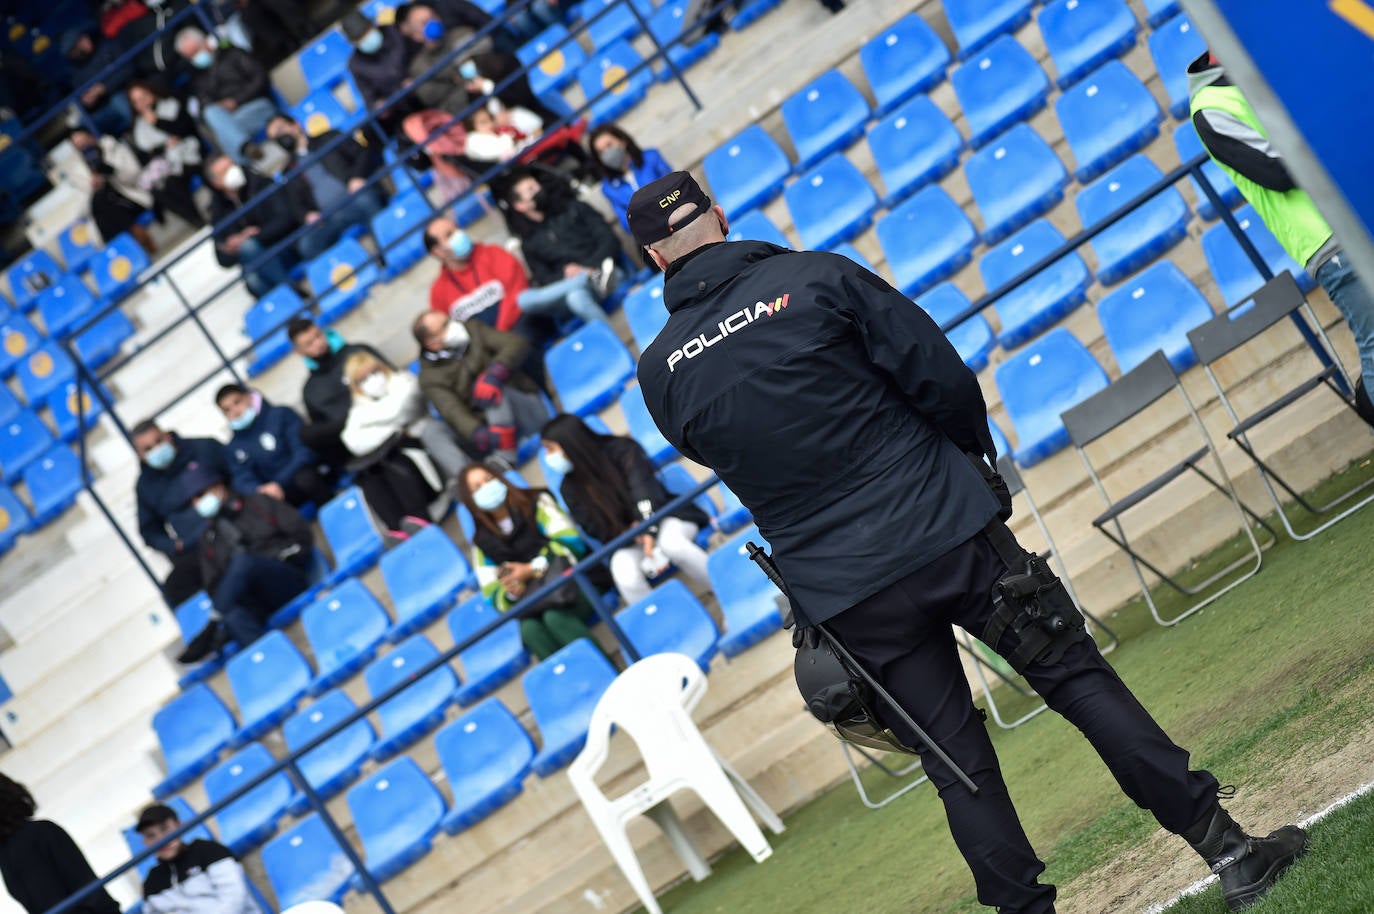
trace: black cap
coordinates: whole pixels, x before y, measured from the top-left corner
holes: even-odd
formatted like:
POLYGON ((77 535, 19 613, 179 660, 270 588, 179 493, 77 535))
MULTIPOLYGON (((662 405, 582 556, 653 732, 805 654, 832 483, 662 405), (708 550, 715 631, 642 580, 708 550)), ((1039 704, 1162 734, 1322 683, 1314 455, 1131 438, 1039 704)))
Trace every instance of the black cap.
POLYGON ((343 16, 340 24, 345 35, 351 44, 357 42, 375 27, 374 22, 358 10, 353 10, 343 16))
POLYGON ((676 171, 639 188, 631 197, 627 209, 627 220, 636 242, 642 246, 647 246, 667 238, 675 231, 680 229, 711 208, 710 199, 691 175, 684 171, 676 171), (670 217, 686 204, 696 204, 696 210, 691 217, 670 226, 670 217))
POLYGON ((224 481, 223 475, 213 467, 197 462, 191 462, 183 473, 180 480, 184 496, 189 500, 193 500, 217 483, 224 481))
POLYGON ((141 832, 150 827, 163 824, 168 821, 179 821, 179 816, 171 807, 161 804, 155 804, 148 807, 141 812, 136 827, 136 831, 141 832))

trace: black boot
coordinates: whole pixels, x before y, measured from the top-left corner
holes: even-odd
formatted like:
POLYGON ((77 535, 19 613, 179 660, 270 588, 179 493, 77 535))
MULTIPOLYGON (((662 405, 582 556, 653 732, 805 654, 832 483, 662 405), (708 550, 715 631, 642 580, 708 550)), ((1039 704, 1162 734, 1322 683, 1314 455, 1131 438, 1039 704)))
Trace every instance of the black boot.
POLYGON ((219 621, 211 620, 192 640, 177 659, 178 663, 187 665, 199 662, 219 653, 229 641, 229 635, 227 630, 219 621))
POLYGON ((1258 901, 1274 884, 1280 875, 1306 851, 1308 840, 1306 831, 1295 825, 1285 826, 1262 838, 1249 837, 1219 805, 1214 812, 1204 817, 1182 835, 1219 878, 1225 902, 1231 911, 1241 911, 1258 901))
POLYGON ((1355 390, 1354 403, 1355 412, 1369 425, 1374 426, 1374 405, 1366 389, 1362 377, 1357 383, 1355 390))

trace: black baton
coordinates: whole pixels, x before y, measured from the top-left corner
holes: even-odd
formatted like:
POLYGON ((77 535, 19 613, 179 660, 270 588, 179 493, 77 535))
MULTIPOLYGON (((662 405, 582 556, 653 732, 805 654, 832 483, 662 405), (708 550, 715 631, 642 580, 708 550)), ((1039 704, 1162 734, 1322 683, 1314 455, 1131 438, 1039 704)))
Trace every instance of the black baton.
MULTIPOLYGON (((846 667, 857 673, 915 734, 920 741, 976 796, 980 790, 969 777, 940 747, 874 677, 859 664, 838 639, 834 636, 820 623, 814 625, 846 667)), ((751 541, 745 544, 750 558, 787 599, 792 604, 795 615, 797 605, 769 553, 751 541)))

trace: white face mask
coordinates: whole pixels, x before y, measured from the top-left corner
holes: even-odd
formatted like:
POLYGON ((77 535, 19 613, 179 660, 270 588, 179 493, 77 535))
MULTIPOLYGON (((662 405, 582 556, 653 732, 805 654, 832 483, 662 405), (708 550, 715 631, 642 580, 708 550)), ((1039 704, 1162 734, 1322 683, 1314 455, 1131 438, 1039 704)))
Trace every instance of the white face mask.
POLYGON ((236 191, 243 188, 246 183, 246 176, 244 171, 241 166, 235 164, 225 171, 223 181, 225 188, 231 191, 236 191))
POLYGON ((443 338, 444 348, 460 354, 465 352, 470 342, 470 334, 463 322, 455 321, 450 321, 446 327, 443 338))
POLYGON ((379 372, 367 375, 359 384, 360 391, 365 395, 373 399, 380 399, 387 393, 388 381, 386 376, 379 372))

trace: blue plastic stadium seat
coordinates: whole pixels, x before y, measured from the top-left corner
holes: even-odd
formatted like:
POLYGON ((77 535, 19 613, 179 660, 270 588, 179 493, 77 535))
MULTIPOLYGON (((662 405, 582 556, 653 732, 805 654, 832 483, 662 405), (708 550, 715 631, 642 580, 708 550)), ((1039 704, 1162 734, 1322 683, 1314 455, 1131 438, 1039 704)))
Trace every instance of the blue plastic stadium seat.
POLYGON ((1147 14, 1147 24, 1154 29, 1181 10, 1178 0, 1142 0, 1147 14))
POLYGON ((594 48, 605 48, 619 41, 631 41, 640 33, 641 27, 629 5, 629 0, 583 0, 580 9, 581 16, 588 24, 586 32, 594 48))
POLYGON ((434 215, 432 208, 418 192, 408 192, 391 199, 385 208, 374 216, 371 223, 371 231, 385 265, 382 272, 384 280, 390 280, 400 275, 423 258, 426 254, 422 225, 428 222, 434 215))
POLYGON ((153 727, 160 742, 168 773, 167 778, 152 789, 154 798, 164 799, 193 781, 214 764, 221 750, 229 745, 237 728, 234 718, 216 695, 203 682, 189 688, 153 716, 153 727))
POLYGON ((17 417, 24 408, 17 397, 5 385, 0 385, 0 424, 7 424, 17 417))
POLYGON ((1123 0, 1052 0, 1038 14, 1038 22, 1046 47, 1058 71, 1057 86, 1065 89, 1108 60, 1121 56, 1134 46, 1136 23, 1134 15, 1123 0))
POLYGON ((1180 14, 1162 25, 1149 36, 1148 43, 1151 54, 1169 99, 1169 110, 1172 116, 1180 119, 1188 116, 1189 102, 1187 67, 1195 59, 1207 50, 1207 44, 1200 32, 1195 28, 1186 14, 1180 14))
POLYGON ((712 526, 717 530, 727 535, 734 532, 744 526, 753 523, 752 515, 735 494, 735 493, 722 483, 719 487, 722 504, 721 512, 712 522, 712 526))
POLYGON ((248 366, 248 373, 250 377, 260 374, 279 362, 291 352, 291 345, 284 323, 293 315, 301 313, 305 305, 291 285, 280 285, 271 290, 251 307, 244 317, 244 331, 253 344, 253 354, 248 366))
POLYGON ((989 430, 998 456, 1011 454, 1012 449, 1007 439, 1005 434, 997 423, 989 418, 989 430))
MULTIPOLYGON (((975 372, 980 372, 987 366, 990 354, 996 345, 996 339, 985 317, 979 312, 951 329, 945 331, 947 337, 967 366, 975 372)), ((969 307, 970 302, 954 283, 947 282, 939 285, 920 296, 918 303, 938 324, 942 325, 969 307)))
POLYGON ((395 643, 435 621, 453 604, 462 589, 475 583, 474 573, 463 553, 437 524, 425 528, 382 556, 380 563, 381 572, 393 604, 396 622, 385 634, 386 641, 395 643))
POLYGON ((0 377, 8 375, 34 350, 43 344, 43 338, 28 320, 18 314, 0 310, 0 377))
POLYGON ((285 628, 298 620, 303 610, 318 597, 331 578, 331 569, 328 561, 321 551, 312 547, 306 572, 308 581, 307 587, 294 598, 271 614, 268 620, 268 627, 276 629, 285 628))
MULTIPOLYGON (((183 644, 189 644, 211 620, 214 614, 214 608, 211 598, 203 591, 199 591, 173 609, 183 644)), ((231 641, 218 653, 186 670, 178 679, 178 686, 183 690, 196 683, 205 681, 222 669, 229 658, 238 651, 239 646, 231 641)))
MULTIPOLYGON (((1006 350, 1017 347, 1056 323, 1084 302, 1092 276, 1078 252, 1070 252, 1001 298, 995 306, 1002 326, 997 342, 1006 350)), ((987 290, 996 290, 1063 244, 1064 238, 1046 219, 1040 219, 1015 234, 980 258, 979 268, 987 290)))
MULTIPOLYGON (((1165 253, 1186 237, 1190 213, 1177 187, 1170 187, 1151 199, 1120 221, 1100 233, 1090 244, 1098 262, 1097 277, 1105 285, 1113 285, 1165 253)), ((1076 205, 1084 228, 1091 228, 1122 208, 1124 204, 1163 177, 1162 172, 1144 154, 1137 154, 1113 169, 1082 190, 1076 198, 1076 205)))
MULTIPOLYGON (((293 792, 289 775, 282 770, 216 814, 221 840, 235 855, 241 856, 261 845, 276 832, 278 821, 286 811, 293 792)), ((209 804, 216 804, 276 763, 272 754, 259 743, 251 743, 205 775, 204 785, 209 804)))
POLYGON ((379 558, 384 548, 384 541, 374 522, 361 491, 354 485, 338 494, 319 511, 318 521, 333 556, 335 568, 330 578, 332 584, 371 568, 379 558))
POLYGON ((73 347, 76 354, 88 368, 98 368, 115 357, 119 352, 124 342, 133 337, 136 330, 131 320, 121 311, 117 309, 105 315, 89 328, 79 333, 73 340, 73 347))
MULTIPOLYGON (((463 672, 463 682, 456 694, 457 702, 466 707, 490 694, 513 678, 529 664, 530 658, 520 638, 518 622, 512 619, 458 654, 463 672)), ((499 617, 497 611, 479 594, 468 599, 451 611, 447 620, 455 646, 499 617)))
POLYGON ((625 41, 618 41, 597 50, 578 71, 578 79, 586 99, 593 101, 589 110, 589 118, 593 125, 616 120, 642 102, 654 80, 651 68, 642 65, 644 60, 635 49, 625 41), (628 76, 637 67, 642 68, 628 76))
POLYGON ((755 210, 741 215, 731 221, 727 240, 732 241, 748 240, 768 242, 782 247, 791 248, 791 244, 775 223, 760 211, 755 210))
POLYGON ((0 486, 0 555, 13 547, 18 537, 32 529, 33 522, 26 508, 9 488, 0 486))
POLYGON ((850 244, 845 243, 834 247, 832 252, 845 257, 853 261, 860 266, 872 273, 876 273, 871 263, 855 248, 850 244))
POLYGON ((975 149, 1001 133, 1017 121, 1024 120, 1045 106, 1050 86, 1048 78, 1041 67, 1023 46, 1009 36, 1003 36, 953 71, 950 78, 972 134, 970 142, 975 149))
MULTIPOLYGON (((379 761, 385 759, 407 747, 441 724, 445 710, 454 698, 458 680, 450 666, 442 665, 380 706, 377 712, 382 724, 381 740, 371 749, 370 758, 379 761)), ((365 671, 365 677, 370 693, 374 698, 394 686, 413 677, 414 672, 438 657, 440 653, 424 635, 415 635, 372 663, 365 671)))
POLYGON ((786 189, 785 198, 803 248, 814 250, 827 250, 856 236, 868 228, 879 202, 876 193, 862 173, 843 153, 835 153, 814 167, 786 189))
POLYGON ((96 234, 89 219, 82 217, 72 222, 58 236, 59 251, 68 272, 74 274, 80 271, 99 250, 96 234))
POLYGON ((290 114, 304 129, 308 136, 317 136, 331 130, 343 131, 350 127, 355 118, 330 89, 317 89, 312 91, 291 109, 290 114))
POLYGON ((873 126, 867 134, 867 142, 886 191, 882 202, 884 207, 891 208, 919 188, 944 176, 957 166, 965 142, 954 125, 927 96, 922 95, 913 99, 873 126))
POLYGON ((620 403, 627 425, 627 432, 647 453, 656 468, 676 460, 681 456, 661 433, 649 414, 639 387, 635 385, 628 389, 622 397, 620 403))
POLYGON ((1187 339, 1187 332, 1213 317, 1213 312, 1207 301, 1173 262, 1163 261, 1155 264, 1131 279, 1098 303, 1097 311, 1107 341, 1123 374, 1140 364, 1156 350, 1163 350, 1176 372, 1181 373, 1198 361, 1187 339))
POLYGON ((34 249, 17 260, 5 270, 5 275, 10 291, 10 297, 15 307, 23 311, 27 311, 32 308, 37 294, 44 288, 57 282, 63 272, 55 259, 46 250, 34 249))
POLYGON ((784 181, 792 171, 791 163, 779 145, 757 123, 751 125, 706 155, 702 167, 715 201, 730 218, 763 205, 781 193, 784 181))
POLYGON ((694 659, 704 671, 708 670, 711 658, 717 653, 719 632, 711 615, 680 579, 674 578, 654 589, 649 595, 616 613, 615 619, 640 657, 669 652, 681 653, 694 659))
POLYGON ((355 51, 345 36, 337 29, 330 29, 299 50, 297 58, 306 86, 311 90, 329 87, 342 78, 348 71, 348 61, 355 51))
POLYGON ((928 91, 943 80, 951 58, 948 49, 928 23, 916 13, 908 13, 860 48, 860 60, 865 76, 878 104, 874 115, 885 115, 914 95, 928 91))
POLYGON ((750 540, 767 547, 757 528, 751 526, 712 551, 708 558, 708 574, 712 587, 718 598, 725 628, 719 642, 720 651, 727 657, 732 657, 757 644, 782 627, 782 617, 776 599, 778 592, 774 586, 748 557, 746 545, 750 540))
POLYGON ((1057 204, 1063 197, 1063 189, 1069 182, 1068 174, 1055 152, 1027 123, 1016 125, 971 156, 965 164, 965 174, 973 196, 984 221, 983 242, 995 244, 1057 204))
MULTIPOLYGON (((1245 200, 1239 190, 1216 162, 1209 158, 1201 167, 1206 178, 1228 209, 1233 209, 1245 200)), ((1186 163, 1206 152, 1191 120, 1186 120, 1175 128, 1173 137, 1181 162, 1186 163)), ((1220 216, 1195 179, 1190 175, 1189 180, 1198 201, 1198 214, 1203 220, 1212 221, 1220 216)))
POLYGON ((262 864, 281 910, 309 901, 327 900, 339 904, 349 889, 354 870, 346 855, 317 815, 313 814, 266 844, 261 853, 262 864))
POLYGON ((428 853, 434 836, 438 833, 446 808, 442 795, 412 758, 403 757, 394 760, 348 791, 347 800, 358 836, 363 845, 365 865, 377 881, 384 881, 398 874, 428 853))
MULTIPOLYGON (((686 494, 700 484, 679 461, 665 465, 659 469, 658 474, 660 480, 669 494, 674 496, 686 494)), ((709 519, 713 519, 719 515, 719 508, 706 490, 693 499, 693 504, 705 513, 709 519)), ((697 545, 704 549, 709 542, 710 530, 703 527, 696 537, 697 545)))
POLYGON ((959 58, 963 59, 974 53, 1001 34, 1014 31, 1029 21, 1033 0, 943 0, 943 5, 949 24, 959 46, 959 58))
POLYGON ((586 54, 576 39, 569 38, 568 30, 562 25, 556 24, 547 28, 517 50, 517 56, 523 65, 529 67, 527 75, 532 90, 539 96, 547 92, 558 92, 575 79, 579 68, 586 62, 586 54))
POLYGON ((58 282, 42 290, 34 299, 41 320, 49 336, 57 338, 65 337, 95 309, 97 302, 95 297, 75 272, 62 275, 58 282))
POLYGON ((371 288, 380 279, 380 272, 368 253, 355 239, 345 238, 310 262, 306 269, 308 281, 316 296, 323 323, 332 323, 362 304, 366 299, 371 288))
MULTIPOLYGON (((1224 223, 1209 228, 1202 236, 1203 252, 1228 309, 1244 302, 1265 282, 1224 223)), ((1248 204, 1235 212, 1235 218, 1274 275, 1290 270, 1302 291, 1307 291, 1315 287, 1315 281, 1283 248, 1252 207, 1248 204)))
POLYGON ((996 367, 995 378, 1006 410, 1016 432, 1019 444, 1014 453, 1015 460, 1022 467, 1031 467, 1069 445, 1070 441, 1061 419, 1061 413, 1107 386, 1109 382, 1105 372, 1088 351, 1069 331, 1061 327, 1053 329, 996 367))
POLYGON ((559 650, 526 673, 522 680, 529 707, 539 731, 542 746, 531 765, 532 770, 541 777, 548 777, 572 761, 584 745, 588 723, 597 702, 616 676, 616 672, 604 655, 588 639, 582 638, 559 650))
POLYGON ((1149 143, 1156 135, 1163 116, 1152 94, 1124 63, 1113 59, 1064 93, 1056 102, 1056 110, 1067 141, 1077 163, 1075 178, 1081 183, 1087 183, 1149 143))
POLYGON ((54 445, 54 438, 34 412, 24 411, 0 428, 0 472, 5 483, 11 484, 18 480, 26 467, 38 459, 54 445))
POLYGON ((92 396, 89 390, 81 390, 80 412, 84 418, 84 425, 78 417, 77 383, 72 381, 51 392, 46 399, 46 404, 52 417, 60 440, 67 442, 74 440, 81 430, 93 428, 104 410, 100 401, 92 396))
POLYGON ((88 268, 93 278, 97 294, 106 303, 119 301, 131 294, 138 286, 139 275, 151 265, 147 254, 131 235, 124 233, 112 240, 88 262, 88 268))
MULTIPOLYGON (((359 776, 376 739, 372 726, 364 716, 299 758, 298 765, 306 780, 323 800, 336 795, 359 776)), ((282 733, 289 751, 295 752, 337 725, 356 711, 357 707, 342 690, 334 690, 325 694, 310 706, 298 712, 283 723, 282 733)), ((289 809, 292 815, 299 815, 310 807, 304 793, 293 796, 289 809)))
POLYGON ((739 31, 748 27, 781 4, 782 0, 745 0, 734 15, 730 19, 730 26, 733 31, 739 31))
POLYGON ((66 444, 59 444, 23 468, 22 477, 34 508, 33 517, 36 525, 43 526, 57 518, 75 503, 76 497, 84 487, 79 459, 66 444))
MULTIPOLYGON (((135 825, 124 828, 121 832, 131 855, 143 852, 147 847, 135 825)), ((175 813, 182 823, 188 822, 197 815, 190 805, 182 798, 178 796, 169 798, 166 803, 175 813)), ((216 840, 203 820, 182 837, 182 841, 188 843, 194 840, 216 840)), ((140 880, 144 879, 157 862, 155 856, 150 856, 137 863, 137 871, 140 880)), ((131 909, 125 908, 126 914, 132 914, 131 909)))
POLYGON ((798 156, 798 168, 807 168, 832 153, 846 148, 862 136, 864 125, 870 114, 868 104, 855 86, 840 71, 832 69, 825 72, 783 102, 781 108, 784 123, 798 156))
POLYGON ((922 189, 878 221, 876 231, 896 287, 906 295, 913 297, 956 272, 969 262, 978 239, 977 233, 959 205, 937 184, 922 189))
POLYGON ((349 678, 372 660, 390 625, 390 620, 385 611, 368 589, 356 578, 350 578, 329 593, 307 606, 301 616, 302 625, 316 663, 317 673, 308 690, 310 695, 318 695, 349 678))
MULTIPOLYGON (((649 29, 660 45, 668 47, 668 57, 680 70, 685 70, 703 59, 719 46, 720 37, 713 32, 698 29, 695 41, 689 42, 685 40, 669 47, 671 43, 677 40, 684 30, 685 16, 692 5, 686 0, 670 0, 656 10, 648 20, 649 29)), ((664 65, 658 72, 658 80, 666 82, 673 78, 672 70, 664 65)))
POLYGON ((314 675, 310 666, 288 637, 282 631, 270 631, 230 659, 226 666, 227 677, 239 709, 242 727, 236 732, 232 745, 239 746, 268 732, 293 713, 299 700, 304 696, 314 675))
POLYGON ((438 732, 435 737, 435 748, 449 783, 455 803, 440 825, 448 834, 455 834, 476 824, 519 795, 535 754, 533 741, 512 713, 499 700, 492 698, 480 704, 438 732))
POLYGON ((584 417, 598 412, 618 399, 624 386, 635 375, 635 363, 632 356, 608 325, 602 322, 595 322, 583 326, 548 350, 545 356, 547 372, 565 411, 584 417))
POLYGON ((667 322, 668 312, 663 303, 663 279, 655 275, 636 288, 625 297, 622 305, 626 320, 636 344, 641 351, 647 348, 667 322))

